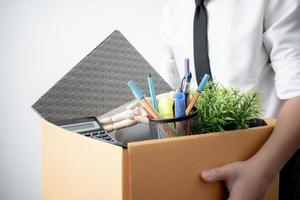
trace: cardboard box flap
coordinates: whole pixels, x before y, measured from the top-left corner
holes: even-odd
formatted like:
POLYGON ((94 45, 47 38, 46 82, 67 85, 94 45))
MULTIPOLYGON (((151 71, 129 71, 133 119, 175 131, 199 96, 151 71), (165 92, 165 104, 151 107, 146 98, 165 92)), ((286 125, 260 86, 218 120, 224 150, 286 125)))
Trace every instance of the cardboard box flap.
POLYGON ((127 167, 128 165, 126 152, 123 148, 100 141, 96 140, 74 133, 72 133, 43 120, 42 125, 42 172, 43 176, 42 183, 43 199, 70 199, 74 200, 91 199, 126 199, 129 190, 125 187, 128 182, 127 167))
POLYGON ((137 83, 145 92, 148 91, 147 74, 151 73, 154 77, 157 94, 172 90, 169 86, 150 65, 127 40, 119 31, 115 31, 92 51, 61 79, 45 94, 32 106, 42 117, 51 122, 60 120, 91 116, 100 116, 128 102, 133 99, 132 93, 127 86, 127 80, 134 79, 137 83))
MULTIPOLYGON (((166 199, 179 200, 186 199, 191 200, 195 199, 215 200, 224 199, 223 194, 223 189, 221 183, 205 183, 199 176, 201 171, 235 161, 248 159, 263 145, 272 132, 274 124, 274 120, 267 120, 268 126, 254 128, 242 130, 229 131, 225 133, 215 133, 200 135, 188 136, 158 140, 130 143, 128 144, 131 190, 132 200, 137 200, 141 199, 146 200, 161 200, 166 199)), ((276 199, 276 193, 271 193, 271 197, 267 198, 270 200, 276 199)), ((276 189, 276 183, 272 186, 274 192, 276 189)))

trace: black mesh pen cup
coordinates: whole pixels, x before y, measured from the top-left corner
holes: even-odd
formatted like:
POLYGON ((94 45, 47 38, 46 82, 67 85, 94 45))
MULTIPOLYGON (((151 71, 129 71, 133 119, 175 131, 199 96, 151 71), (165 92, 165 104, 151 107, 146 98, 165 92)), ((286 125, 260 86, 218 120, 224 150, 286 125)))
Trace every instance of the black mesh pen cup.
POLYGON ((178 118, 164 119, 155 119, 149 118, 149 120, 150 132, 154 139, 155 138, 161 138, 172 137, 188 135, 197 134, 200 127, 199 120, 197 117, 198 113, 198 109, 194 107, 188 116, 178 118))

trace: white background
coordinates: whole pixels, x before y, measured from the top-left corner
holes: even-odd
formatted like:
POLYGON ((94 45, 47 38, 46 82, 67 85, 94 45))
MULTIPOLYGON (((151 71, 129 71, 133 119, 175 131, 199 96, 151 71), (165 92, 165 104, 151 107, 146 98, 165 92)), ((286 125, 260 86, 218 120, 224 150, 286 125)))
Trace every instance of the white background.
POLYGON ((153 66, 159 66, 159 23, 164 5, 168 0, 67 0, 0 0, 0 107, 0 200, 36 200, 41 199, 41 178, 40 174, 41 148, 39 127, 40 119, 35 112, 31 110, 31 105, 67 72, 104 39, 115 29, 119 29, 127 38, 153 66))

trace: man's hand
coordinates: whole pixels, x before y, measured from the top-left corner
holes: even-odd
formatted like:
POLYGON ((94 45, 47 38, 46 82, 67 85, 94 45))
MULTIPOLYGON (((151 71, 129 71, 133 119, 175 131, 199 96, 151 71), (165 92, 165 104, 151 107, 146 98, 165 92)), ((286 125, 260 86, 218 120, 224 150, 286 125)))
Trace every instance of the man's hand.
POLYGON ((202 172, 201 176, 205 180, 210 182, 217 181, 223 181, 226 183, 229 193, 230 193, 229 200, 263 200, 264 195, 268 186, 284 165, 288 160, 296 151, 300 145, 300 125, 299 121, 300 105, 300 96, 286 101, 283 106, 278 117, 277 122, 272 134, 267 141, 259 151, 247 161, 231 163, 221 167, 202 172))
POLYGON ((209 182, 219 181, 223 181, 225 182, 230 195, 228 200, 264 200, 265 193, 269 184, 272 182, 273 177, 269 177, 264 173, 259 171, 260 167, 255 165, 252 161, 248 160, 249 161, 236 162, 202 172, 201 175, 202 179, 209 182))

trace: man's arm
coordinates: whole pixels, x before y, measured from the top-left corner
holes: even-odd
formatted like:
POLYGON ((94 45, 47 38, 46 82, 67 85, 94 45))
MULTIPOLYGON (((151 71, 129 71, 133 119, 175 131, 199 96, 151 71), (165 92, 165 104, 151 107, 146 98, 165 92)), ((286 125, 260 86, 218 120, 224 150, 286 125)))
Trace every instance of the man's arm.
POLYGON ((251 158, 250 160, 258 165, 263 168, 264 173, 268 179, 272 178, 278 173, 288 160, 296 151, 300 146, 300 96, 286 101, 284 104, 278 117, 277 123, 273 132, 273 133, 263 147, 259 151, 256 155, 251 158))

